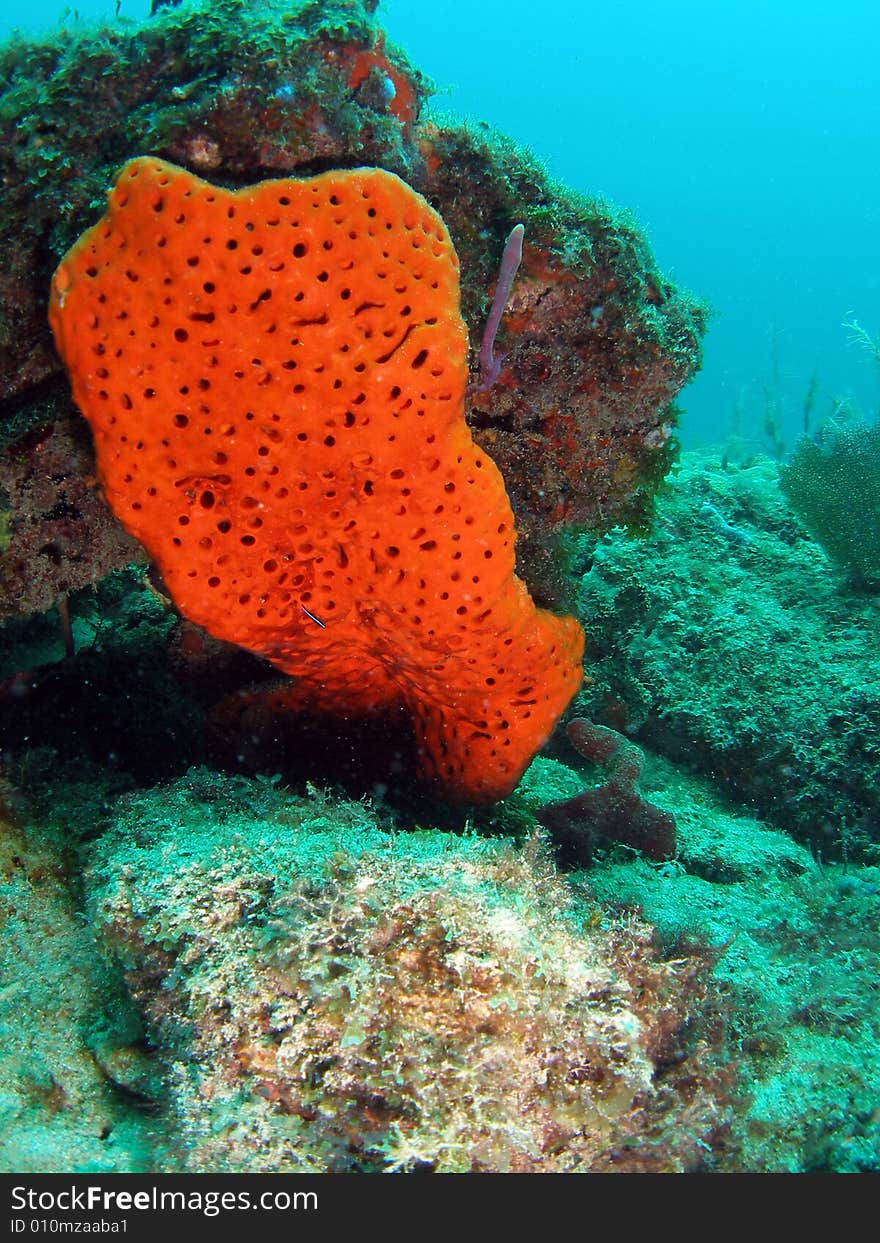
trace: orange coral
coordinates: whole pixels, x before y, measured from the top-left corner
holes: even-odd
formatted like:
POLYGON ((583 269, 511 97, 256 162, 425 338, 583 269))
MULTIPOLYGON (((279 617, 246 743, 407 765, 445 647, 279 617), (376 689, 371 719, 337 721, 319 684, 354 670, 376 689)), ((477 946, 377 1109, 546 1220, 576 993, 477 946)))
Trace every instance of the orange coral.
POLYGON ((508 794, 578 687, 583 638, 576 621, 538 610, 514 572, 513 514, 498 469, 474 444, 463 417, 467 340, 459 310, 458 261, 442 219, 397 176, 375 169, 332 172, 304 181, 278 179, 230 193, 155 158, 139 158, 124 166, 110 195, 108 214, 73 246, 54 276, 49 318, 78 403, 94 430, 100 478, 112 509, 155 558, 178 609, 212 634, 258 654, 295 678, 287 703, 342 716, 394 705, 410 711, 420 745, 420 770, 453 797, 484 801, 508 794))

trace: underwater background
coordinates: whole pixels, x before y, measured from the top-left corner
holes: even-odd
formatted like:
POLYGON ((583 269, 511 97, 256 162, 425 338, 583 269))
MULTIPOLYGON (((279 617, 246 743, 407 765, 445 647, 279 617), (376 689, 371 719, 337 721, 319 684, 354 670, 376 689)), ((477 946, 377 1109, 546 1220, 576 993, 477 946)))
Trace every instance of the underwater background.
MULTIPOLYGON (((442 22, 408 0, 290 3, 85 4, 65 10, 46 1, 0 19, 2 186, 0 324, 0 1169, 17 1171, 864 1172, 880 1169, 880 270, 880 22, 869 3, 610 4, 446 4, 442 22), (212 396, 173 414, 177 477, 145 449, 155 390, 105 422, 101 400, 131 401, 106 354, 136 348, 76 300, 99 264, 109 300, 134 312, 151 263, 121 270, 95 233, 116 171, 142 155, 126 175, 161 187, 139 230, 199 192, 188 174, 238 190, 266 177, 311 177, 368 165, 390 170, 428 200, 423 232, 460 263, 461 316, 439 348, 454 370, 422 390, 422 355, 397 342, 426 424, 447 383, 465 405, 466 443, 435 425, 427 464, 420 442, 363 484, 368 499, 398 475, 434 517, 410 563, 388 500, 378 604, 360 602, 340 659, 326 593, 286 595, 274 560, 216 553, 227 509, 237 536, 257 505, 232 493, 270 463, 287 484, 298 468, 277 430, 206 459, 229 405, 212 396), (446 617, 460 576, 454 550, 414 596, 395 596, 391 562, 414 575, 452 540, 432 476, 460 495, 489 458, 497 467, 467 514, 464 565, 474 584, 511 563, 476 621, 446 617), (521 637, 507 714, 500 644, 521 637), (273 629, 239 584, 216 604, 232 573, 260 586, 273 629), (381 672, 369 698, 350 690, 372 661, 381 672), (496 343, 483 332, 508 275, 496 343), (138 471, 168 505, 152 517, 138 471), (511 259, 517 222, 526 224, 521 265, 511 259)), ((321 532, 322 513, 302 507, 300 533, 339 551, 338 577, 357 557, 321 532)), ((390 235, 414 204, 380 181, 390 235)), ((283 488, 259 503, 290 527, 283 488)), ((247 355, 262 368, 275 323, 247 355)), ((276 287, 265 287, 248 308, 262 316, 276 287)), ((278 383, 271 361, 253 390, 278 383)))

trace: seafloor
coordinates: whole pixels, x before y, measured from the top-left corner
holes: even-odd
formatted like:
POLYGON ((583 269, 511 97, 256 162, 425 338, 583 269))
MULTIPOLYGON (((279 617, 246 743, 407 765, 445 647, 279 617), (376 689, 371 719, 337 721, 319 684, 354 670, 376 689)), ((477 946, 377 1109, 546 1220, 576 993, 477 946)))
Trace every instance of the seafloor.
POLYGON ((251 5, 229 1, 168 8, 141 26, 62 30, 41 45, 19 40, 0 50, 4 173, 0 237, 0 617, 0 1169, 16 1171, 864 1171, 880 1169, 880 688, 876 668, 880 536, 862 516, 877 511, 880 472, 871 429, 835 428, 781 464, 743 441, 674 456, 675 397, 699 364, 705 309, 662 277, 634 223, 549 183, 536 163, 505 140, 421 115, 430 85, 382 40, 370 4, 251 5), (100 214, 113 170, 134 154, 160 155, 227 185, 364 164, 389 168, 418 189, 445 218, 462 263, 462 307, 473 349, 468 425, 501 469, 521 533, 517 568, 538 601, 572 611, 585 631, 584 684, 557 730, 509 796, 484 806, 454 805, 414 780, 412 737, 320 718, 231 729, 215 705, 271 673, 257 657, 220 642, 181 617, 100 495, 89 436, 44 323, 49 279, 64 251, 100 214), (523 219, 528 243, 499 342, 505 358, 495 384, 481 388, 476 355, 504 237, 523 219), (819 513, 815 480, 846 459, 839 505, 819 513))
POLYGON ((238 776, 212 768, 200 754, 194 715, 164 665, 172 619, 134 574, 121 573, 74 602, 78 653, 67 661, 51 614, 6 626, 3 670, 35 669, 28 692, 9 682, 2 707, 8 808, 3 848, 2 1167, 17 1170, 395 1170, 875 1170, 880 1159, 878 1025, 880 867, 866 831, 877 818, 866 782, 858 841, 847 842, 871 745, 829 728, 847 693, 867 697, 879 600, 843 590, 820 549, 796 523, 778 489, 776 465, 765 457, 723 465, 718 454, 689 453, 672 476, 653 537, 635 540, 617 532, 587 543, 580 601, 600 674, 584 697, 638 701, 651 749, 641 792, 676 818, 676 857, 655 863, 622 845, 598 844, 589 870, 558 871, 534 813, 596 780, 561 742, 534 763, 512 797, 465 820, 426 806, 420 819, 387 794, 354 799, 324 783, 289 788, 273 773, 238 776))

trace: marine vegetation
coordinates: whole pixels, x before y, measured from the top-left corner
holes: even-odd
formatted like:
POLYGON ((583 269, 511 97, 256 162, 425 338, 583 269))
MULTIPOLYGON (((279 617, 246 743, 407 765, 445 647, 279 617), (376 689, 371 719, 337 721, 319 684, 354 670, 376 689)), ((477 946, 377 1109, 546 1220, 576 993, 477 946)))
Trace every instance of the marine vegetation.
POLYGON ((707 449, 686 456, 659 503, 658 522, 652 536, 636 542, 619 532, 581 544, 581 602, 577 611, 586 632, 586 665, 591 679, 574 703, 580 713, 636 736, 645 745, 712 777, 728 794, 811 845, 821 858, 880 860, 880 690, 876 662, 877 596, 842 589, 837 569, 791 509, 780 487, 778 465, 766 457, 751 455, 743 459, 707 449))
POLYGON ((856 420, 823 425, 815 438, 804 437, 798 442, 790 459, 781 469, 781 484, 787 498, 797 514, 838 567, 843 570, 854 587, 870 591, 880 591, 880 421, 870 424, 856 420))

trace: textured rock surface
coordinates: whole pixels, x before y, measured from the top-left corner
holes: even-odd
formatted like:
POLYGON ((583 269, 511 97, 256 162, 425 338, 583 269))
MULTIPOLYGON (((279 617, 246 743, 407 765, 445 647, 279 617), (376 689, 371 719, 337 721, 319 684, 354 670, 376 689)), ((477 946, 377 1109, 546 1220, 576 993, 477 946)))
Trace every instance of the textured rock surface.
POLYGON ((32 431, 0 456, 0 618, 50 609, 60 597, 92 584, 120 565, 146 561, 144 549, 116 522, 100 494, 94 474, 94 454, 88 430, 74 419, 65 417, 32 431))
POLYGON ((149 1127, 143 1127, 131 1102, 147 1103, 157 1090, 158 1081, 143 1048, 143 1027, 127 997, 117 968, 83 922, 58 842, 47 841, 35 827, 26 832, 0 813, 0 1142, 0 1170, 23 1172, 55 1170, 134 1171, 146 1168, 154 1158, 149 1127))
POLYGON ((879 599, 842 588, 838 571, 796 519, 780 490, 777 464, 761 456, 738 462, 709 452, 688 454, 661 504, 657 529, 649 539, 632 541, 614 533, 581 551, 589 568, 582 580, 580 612, 587 635, 587 661, 594 680, 581 694, 583 709, 595 719, 635 733, 656 749, 699 768, 770 820, 810 842, 823 855, 877 858, 880 832, 880 692, 876 664, 876 631, 880 614, 879 599))
POLYGON ((675 1171, 702 1167, 727 1120, 730 1079, 716 1056, 706 962, 698 952, 665 962, 652 949, 650 929, 630 915, 605 920, 573 900, 541 852, 426 832, 390 838, 365 807, 316 798, 309 805, 266 792, 261 813, 241 815, 241 799, 255 800, 244 783, 227 782, 220 797, 209 774, 192 776, 164 793, 165 812, 187 829, 173 840, 150 827, 151 800, 138 796, 123 802, 115 827, 94 850, 87 878, 93 917, 127 968, 127 979, 169 1064, 179 1158, 189 1170, 675 1171))

